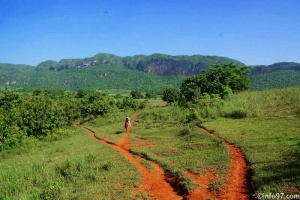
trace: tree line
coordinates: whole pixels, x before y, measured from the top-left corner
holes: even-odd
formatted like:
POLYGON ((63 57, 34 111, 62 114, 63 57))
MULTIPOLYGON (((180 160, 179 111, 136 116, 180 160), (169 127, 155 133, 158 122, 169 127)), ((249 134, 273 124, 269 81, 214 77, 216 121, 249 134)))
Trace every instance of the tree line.
POLYGON ((179 90, 172 88, 167 88, 163 91, 163 95, 162 99, 168 103, 168 104, 177 103, 184 106, 194 104, 199 104, 203 105, 210 104, 216 101, 221 98, 223 99, 229 95, 233 93, 237 93, 246 90, 250 88, 250 80, 248 75, 250 71, 249 67, 243 66, 244 67, 239 67, 232 63, 226 63, 221 65, 217 64, 204 70, 201 74, 188 77, 184 80, 179 90))
POLYGON ((54 140, 66 134, 65 128, 73 126, 75 122, 83 122, 91 120, 97 117, 104 117, 110 113, 117 112, 126 109, 132 109, 136 110, 145 108, 147 102, 143 101, 138 101, 129 96, 118 100, 106 93, 102 93, 94 91, 87 91, 79 90, 73 94, 66 94, 62 91, 50 90, 36 90, 31 94, 21 94, 14 91, 7 90, 0 92, 0 151, 7 150, 13 147, 22 145, 24 141, 31 137, 41 139, 54 140))
MULTIPOLYGON (((108 114, 128 109, 136 110, 145 108, 147 104, 147 100, 141 101, 136 99, 152 98, 156 98, 157 93, 153 90, 148 90, 144 95, 140 90, 136 89, 132 90, 129 96, 123 97, 112 96, 107 93, 101 93, 96 91, 80 89, 74 93, 66 93, 61 90, 46 90, 38 89, 30 94, 23 94, 7 90, 0 92, 0 151, 21 145, 28 137, 52 139, 58 138, 62 135, 66 134, 65 128, 72 126, 76 122, 83 122, 92 120, 98 117, 104 117, 108 114)), ((221 64, 215 65, 205 70, 201 74, 188 77, 184 80, 179 88, 174 88, 166 87, 162 93, 162 99, 169 104, 176 103, 181 106, 188 107, 200 105, 200 106, 213 104, 233 93, 237 93, 246 90, 250 88, 249 67, 239 67, 232 63, 221 64)))

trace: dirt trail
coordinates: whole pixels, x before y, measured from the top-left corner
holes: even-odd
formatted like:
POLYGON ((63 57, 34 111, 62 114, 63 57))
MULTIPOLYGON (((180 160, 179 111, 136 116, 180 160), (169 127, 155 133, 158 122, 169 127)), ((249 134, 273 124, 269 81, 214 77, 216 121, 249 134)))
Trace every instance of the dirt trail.
MULTIPOLYGON (((193 181, 198 187, 188 193, 182 193, 182 189, 178 188, 178 184, 174 177, 168 177, 168 174, 156 163, 149 161, 152 165, 154 169, 150 170, 140 163, 140 159, 131 154, 130 149, 132 146, 129 142, 129 135, 131 131, 131 127, 127 129, 124 135, 116 145, 107 140, 97 138, 91 129, 86 128, 89 132, 92 139, 100 141, 109 145, 117 150, 138 168, 141 173, 141 183, 138 189, 138 192, 145 192, 150 194, 153 199, 165 200, 174 199, 204 200, 209 199, 244 200, 251 199, 250 191, 252 191, 247 184, 247 177, 249 170, 243 153, 236 147, 205 128, 206 127, 198 126, 203 130, 215 137, 223 140, 223 143, 229 148, 230 152, 231 161, 228 174, 227 175, 227 181, 220 186, 220 191, 213 191, 209 190, 209 185, 221 178, 220 175, 209 170, 199 175, 193 174, 192 172, 186 171, 185 173, 192 178, 193 181)), ((132 123, 133 125, 138 114, 132 115, 132 123)))
POLYGON ((215 173, 208 170, 208 171, 203 173, 199 175, 197 175, 191 172, 187 171, 185 173, 193 179, 195 185, 198 185, 198 187, 190 192, 190 193, 187 197, 187 199, 192 200, 200 200, 215 199, 219 199, 217 192, 209 190, 209 186, 212 182, 216 181, 219 177, 215 173))
POLYGON ((249 171, 244 154, 236 147, 232 144, 231 144, 212 132, 208 130, 204 127, 202 126, 198 126, 206 132, 215 137, 219 139, 222 139, 224 144, 229 148, 230 152, 231 161, 228 174, 227 175, 227 180, 221 187, 220 196, 219 194, 219 199, 246 200, 251 199, 251 194, 250 196, 251 189, 248 185, 248 181, 247 179, 249 171))
MULTIPOLYGON (((139 159, 133 156, 130 152, 130 145, 128 137, 131 130, 127 129, 125 134, 116 145, 112 144, 107 141, 96 137, 92 130, 86 128, 89 132, 91 136, 94 140, 98 140, 109 145, 117 150, 131 162, 139 169, 141 173, 141 177, 142 181, 139 187, 139 192, 146 192, 150 194, 153 199, 168 200, 172 199, 177 200, 184 198, 178 195, 178 192, 173 189, 170 184, 165 181, 165 175, 163 169, 157 164, 151 161, 151 163, 154 168, 153 170, 148 170, 145 166, 141 164, 139 159)), ((132 116, 132 125, 137 115, 137 114, 132 116)))

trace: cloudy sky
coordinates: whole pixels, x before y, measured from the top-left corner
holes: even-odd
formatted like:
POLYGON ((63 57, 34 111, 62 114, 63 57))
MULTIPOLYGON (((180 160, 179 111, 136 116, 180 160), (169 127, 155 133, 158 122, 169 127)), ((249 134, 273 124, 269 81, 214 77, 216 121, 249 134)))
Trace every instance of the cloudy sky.
POLYGON ((161 53, 173 55, 212 55, 228 57, 238 60, 248 65, 263 64, 267 65, 283 61, 300 62, 300 0, 294 0, 100 0, 0 0, 0 63, 29 64, 35 66, 44 60, 53 60, 58 61, 65 58, 80 58, 91 57, 98 53, 109 53, 121 56, 129 56, 139 54, 149 55, 153 53, 161 53))

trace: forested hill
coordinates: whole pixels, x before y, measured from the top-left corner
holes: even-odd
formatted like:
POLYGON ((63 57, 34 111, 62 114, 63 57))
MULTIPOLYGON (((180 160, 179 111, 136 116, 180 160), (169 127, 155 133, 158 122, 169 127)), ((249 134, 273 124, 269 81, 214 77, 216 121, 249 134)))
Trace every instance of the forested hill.
POLYGON ((300 63, 290 62, 280 62, 270 65, 265 65, 251 66, 251 71, 250 75, 251 83, 251 89, 254 90, 260 90, 276 88, 296 87, 300 87, 300 63))
POLYGON ((259 74, 263 74, 275 72, 285 70, 293 70, 300 71, 300 63, 290 62, 278 62, 280 63, 275 63, 271 65, 261 65, 251 66, 251 76, 253 76, 259 74))
POLYGON ((214 56, 204 56, 200 55, 186 56, 174 56, 162 54, 153 54, 149 56, 138 55, 130 57, 129 56, 122 59, 124 66, 131 69, 137 69, 144 72, 149 73, 161 75, 181 75, 188 76, 198 74, 204 69, 215 64, 220 64, 227 63, 231 62, 239 66, 244 66, 246 65, 236 60, 224 57, 214 56))
POLYGON ((204 69, 215 64, 219 64, 231 62, 235 64, 240 66, 244 66, 244 64, 236 60, 224 57, 214 56, 204 56, 200 55, 186 56, 174 56, 163 54, 153 54, 148 56, 144 55, 137 55, 133 56, 121 57, 111 54, 106 54, 102 53, 94 56, 94 57, 82 59, 64 59, 58 62, 52 61, 51 60, 40 63, 37 67, 38 70, 46 69, 51 70, 59 71, 69 69, 77 69, 89 67, 97 67, 113 65, 120 67, 124 67, 130 69, 136 69, 147 73, 167 76, 170 75, 181 75, 188 76, 200 73, 202 69, 204 69))
MULTIPOLYGON (((30 88, 49 88, 72 89, 86 88, 89 89, 109 89, 118 88, 122 89, 161 90, 167 87, 179 88, 183 80, 188 76, 199 74, 201 70, 213 65, 227 63, 231 62, 239 66, 245 66, 244 64, 236 60, 224 57, 195 55, 191 56, 173 56, 164 54, 140 55, 122 57, 111 54, 100 53, 92 57, 81 59, 64 59, 58 62, 49 60, 41 63, 35 67, 27 65, 0 64, 0 77, 1 87, 30 88)), ((282 62, 267 66, 263 65, 257 66, 251 66, 251 70, 250 77, 252 82, 251 87, 252 90, 258 90, 274 88, 282 88, 292 86, 300 86, 300 63, 282 62)))

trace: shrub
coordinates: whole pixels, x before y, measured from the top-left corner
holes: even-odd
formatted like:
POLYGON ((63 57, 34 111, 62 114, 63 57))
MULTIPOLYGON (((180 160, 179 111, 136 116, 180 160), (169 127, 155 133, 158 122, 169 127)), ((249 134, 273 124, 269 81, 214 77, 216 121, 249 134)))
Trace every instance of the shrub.
POLYGON ((185 128, 179 131, 179 136, 185 136, 190 134, 191 132, 190 128, 185 128))
POLYGON ((246 118, 247 116, 247 112, 240 110, 235 110, 229 113, 227 113, 226 112, 225 117, 230 118, 237 119, 246 118))

